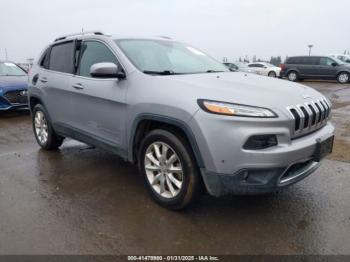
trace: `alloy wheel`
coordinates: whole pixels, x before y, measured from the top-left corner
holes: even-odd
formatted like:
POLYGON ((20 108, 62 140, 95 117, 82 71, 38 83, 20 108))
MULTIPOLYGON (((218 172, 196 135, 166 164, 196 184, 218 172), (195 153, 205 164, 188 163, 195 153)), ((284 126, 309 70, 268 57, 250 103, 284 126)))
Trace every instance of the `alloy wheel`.
POLYGON ((290 74, 289 72, 288 79, 291 81, 295 81, 297 78, 297 76, 295 72, 291 72, 290 74))
POLYGON ((347 73, 343 73, 339 75, 338 78, 339 82, 342 83, 347 83, 349 80, 349 75, 347 73))
POLYGON ((145 171, 148 181, 155 192, 161 196, 165 198, 173 198, 177 196, 181 190, 184 181, 183 178, 183 170, 181 162, 178 156, 174 150, 167 144, 163 142, 154 142, 147 148, 145 156, 144 165, 145 171))
POLYGON ((42 145, 46 144, 48 139, 48 127, 47 122, 45 118, 44 114, 42 111, 38 111, 35 113, 34 124, 36 135, 39 141, 42 145))

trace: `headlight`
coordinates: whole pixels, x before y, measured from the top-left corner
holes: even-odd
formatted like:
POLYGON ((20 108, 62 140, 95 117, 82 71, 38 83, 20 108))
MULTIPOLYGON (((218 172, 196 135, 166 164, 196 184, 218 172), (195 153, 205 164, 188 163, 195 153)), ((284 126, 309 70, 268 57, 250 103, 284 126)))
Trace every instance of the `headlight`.
POLYGON ((215 101, 199 99, 198 102, 199 106, 205 111, 211 113, 225 115, 237 116, 244 117, 270 118, 274 118, 278 115, 271 110, 266 108, 257 107, 248 105, 245 105, 230 103, 215 101))

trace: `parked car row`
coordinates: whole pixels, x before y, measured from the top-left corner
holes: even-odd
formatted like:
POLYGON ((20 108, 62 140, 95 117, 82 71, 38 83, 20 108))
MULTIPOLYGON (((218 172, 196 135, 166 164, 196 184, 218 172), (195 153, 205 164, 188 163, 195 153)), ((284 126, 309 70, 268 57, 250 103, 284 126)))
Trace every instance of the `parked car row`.
POLYGON ((223 63, 232 71, 239 71, 273 77, 286 78, 291 81, 301 81, 305 79, 324 80, 336 80, 342 84, 349 83, 350 79, 350 56, 346 55, 331 55, 327 56, 296 56, 288 57, 283 64, 278 67, 265 62, 243 63, 239 62, 229 63, 223 63))
MULTIPOLYGON (((255 62, 251 63, 237 62, 227 62, 223 64, 232 71, 238 71, 272 77, 286 78, 291 81, 301 81, 305 79, 313 79, 336 80, 340 83, 344 84, 350 82, 350 56, 341 54, 331 54, 327 56, 296 56, 288 57, 285 62, 278 67, 265 62, 255 62)), ((15 63, 8 61, 0 61, 0 111, 20 108, 24 108, 28 106, 27 91, 27 72, 15 63)))
POLYGON ((235 62, 233 63, 229 62, 225 62, 224 65, 225 65, 232 71, 238 71, 257 74, 272 77, 279 77, 280 75, 281 68, 266 62, 255 62, 251 63, 235 62))

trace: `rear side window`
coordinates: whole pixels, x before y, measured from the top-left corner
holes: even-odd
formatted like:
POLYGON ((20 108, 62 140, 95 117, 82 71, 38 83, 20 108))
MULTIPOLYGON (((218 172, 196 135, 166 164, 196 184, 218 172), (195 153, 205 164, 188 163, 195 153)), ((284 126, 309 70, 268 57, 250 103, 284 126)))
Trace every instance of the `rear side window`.
POLYGON ((66 73, 73 73, 74 71, 74 42, 72 41, 52 46, 50 54, 49 63, 49 69, 55 71, 66 73))
POLYGON ((261 64, 251 64, 247 66, 252 67, 259 67, 259 68, 264 66, 261 64))
POLYGON ((292 57, 288 58, 288 59, 286 63, 289 64, 302 64, 304 63, 303 58, 304 57, 292 57))
POLYGON ((288 58, 289 59, 285 62, 288 64, 298 64, 297 60, 299 59, 296 57, 292 57, 288 58))
POLYGON ((304 57, 304 64, 309 65, 318 65, 319 63, 320 58, 318 57, 304 57))
POLYGON ((40 66, 46 69, 49 69, 49 64, 50 52, 50 48, 48 48, 43 55, 40 61, 41 61, 40 64, 40 66))
POLYGON ((90 69, 93 64, 105 62, 110 62, 115 64, 118 65, 118 62, 116 57, 115 56, 106 45, 100 42, 94 41, 85 41, 84 43, 83 41, 81 48, 80 61, 77 75, 88 77, 91 77, 90 73, 90 69))
POLYGON ((287 62, 285 63, 290 64, 307 65, 318 65, 319 63, 319 58, 317 57, 313 57, 306 56, 302 57, 292 57, 288 58, 287 62))

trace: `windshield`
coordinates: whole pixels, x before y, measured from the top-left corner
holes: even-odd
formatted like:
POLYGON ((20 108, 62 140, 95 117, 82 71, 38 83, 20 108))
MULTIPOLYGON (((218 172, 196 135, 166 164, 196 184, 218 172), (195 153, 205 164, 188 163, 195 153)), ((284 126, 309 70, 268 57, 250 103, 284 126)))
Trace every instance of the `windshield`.
POLYGON ((346 64, 344 62, 344 61, 341 60, 337 58, 333 57, 332 58, 334 61, 335 59, 335 62, 339 64, 340 65, 346 64))
POLYGON ((235 62, 236 65, 240 68, 247 68, 248 66, 248 64, 247 63, 239 62, 235 62))
POLYGON ((115 40, 115 41, 132 63, 142 72, 152 74, 161 74, 165 75, 170 74, 184 74, 221 72, 225 72, 229 71, 224 65, 211 58, 202 52, 190 46, 177 42, 161 40, 135 39, 124 39, 120 40, 115 40))
POLYGON ((25 76, 26 74, 24 70, 20 68, 16 65, 14 63, 4 62, 5 63, 0 63, 0 76, 25 76))

